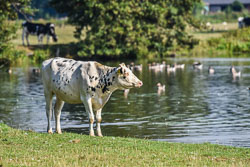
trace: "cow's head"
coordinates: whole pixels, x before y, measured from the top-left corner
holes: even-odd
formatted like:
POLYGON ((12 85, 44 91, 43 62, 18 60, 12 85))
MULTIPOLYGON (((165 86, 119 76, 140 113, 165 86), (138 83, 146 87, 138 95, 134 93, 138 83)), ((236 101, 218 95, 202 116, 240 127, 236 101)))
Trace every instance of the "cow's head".
POLYGON ((51 37, 52 36, 54 42, 57 42, 57 37, 55 31, 55 25, 51 23, 47 23, 46 25, 48 28, 48 33, 51 37))
POLYGON ((142 86, 143 85, 142 81, 139 80, 132 72, 129 68, 128 69, 124 63, 123 63, 119 65, 121 66, 119 67, 118 67, 116 72, 117 74, 117 81, 120 88, 121 89, 128 89, 136 87, 138 87, 138 88, 142 86))

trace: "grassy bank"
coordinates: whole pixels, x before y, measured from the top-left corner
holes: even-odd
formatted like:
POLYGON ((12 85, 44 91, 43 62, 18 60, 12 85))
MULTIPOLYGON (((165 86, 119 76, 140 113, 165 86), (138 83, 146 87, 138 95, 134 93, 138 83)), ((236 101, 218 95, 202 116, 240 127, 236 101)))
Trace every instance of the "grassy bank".
POLYGON ((65 133, 61 135, 54 134, 52 135, 42 133, 38 133, 13 129, 4 124, 0 124, 0 166, 85 166, 238 166, 248 166, 250 163, 250 148, 238 148, 209 144, 186 144, 161 142, 138 139, 114 137, 91 137, 84 135, 69 133, 65 133))

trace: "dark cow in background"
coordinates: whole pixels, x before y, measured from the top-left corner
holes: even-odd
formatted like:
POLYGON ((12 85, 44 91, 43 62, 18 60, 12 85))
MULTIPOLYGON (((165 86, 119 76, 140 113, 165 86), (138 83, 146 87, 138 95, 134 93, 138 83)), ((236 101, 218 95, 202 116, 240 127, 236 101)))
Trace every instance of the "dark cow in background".
POLYGON ((239 17, 238 20, 238 24, 239 28, 242 28, 250 26, 250 17, 244 17, 246 18, 242 17, 239 17))
POLYGON ((38 39, 38 43, 40 43, 42 44, 44 36, 47 35, 47 45, 51 36, 52 37, 54 42, 57 42, 57 37, 55 31, 55 25, 51 23, 47 23, 46 25, 42 24, 33 23, 26 21, 22 24, 23 29, 22 38, 23 45, 25 45, 24 42, 24 38, 26 38, 27 44, 28 46, 29 44, 28 36, 31 35, 37 35, 38 39))

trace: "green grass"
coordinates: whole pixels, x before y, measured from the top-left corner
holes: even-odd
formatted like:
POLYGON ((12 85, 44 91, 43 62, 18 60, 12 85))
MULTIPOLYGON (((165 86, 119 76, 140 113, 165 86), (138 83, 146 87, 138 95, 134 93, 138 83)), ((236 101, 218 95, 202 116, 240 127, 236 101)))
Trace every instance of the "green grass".
MULTIPOLYGON (((192 56, 197 57, 202 57, 206 56, 213 57, 249 57, 250 49, 250 29, 249 27, 240 29, 236 28, 236 25, 231 24, 230 28, 226 31, 221 29, 218 29, 219 27, 213 31, 197 32, 193 34, 195 37, 200 39, 200 40, 199 44, 194 47, 195 48, 190 51, 186 51, 186 55, 189 54, 192 56)), ((179 51, 182 52, 183 50, 179 51)))
POLYGON ((160 142, 141 139, 114 137, 91 137, 84 135, 69 133, 65 133, 61 135, 55 134, 51 135, 43 133, 39 133, 28 131, 24 131, 11 128, 4 124, 0 124, 0 166, 55 166, 124 166, 205 166, 249 166, 250 162, 250 148, 239 148, 216 145, 207 143, 201 144, 188 144, 176 143, 160 142))

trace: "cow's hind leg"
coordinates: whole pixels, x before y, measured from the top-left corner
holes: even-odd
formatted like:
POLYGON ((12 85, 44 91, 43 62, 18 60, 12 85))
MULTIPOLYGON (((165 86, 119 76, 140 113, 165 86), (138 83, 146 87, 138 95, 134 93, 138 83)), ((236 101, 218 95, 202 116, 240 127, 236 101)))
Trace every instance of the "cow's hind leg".
POLYGON ((24 41, 25 33, 25 29, 23 27, 22 37, 22 41, 23 47, 25 45, 24 41))
POLYGON ((29 43, 29 39, 28 38, 29 34, 27 32, 25 36, 28 47, 30 44, 29 43))
POLYGON ((46 108, 46 113, 48 124, 47 128, 47 132, 51 134, 53 133, 51 125, 52 111, 52 100, 53 96, 52 92, 45 92, 46 108))
POLYGON ((38 38, 38 44, 42 44, 43 42, 42 43, 43 39, 43 35, 41 34, 37 36, 38 38))
POLYGON ((96 121, 97 129, 97 135, 101 137, 103 137, 101 130, 101 123, 102 119, 101 114, 102 109, 100 109, 96 111, 96 117, 97 123, 96 121))
POLYGON ((61 131, 60 121, 61 109, 63 108, 64 102, 65 101, 63 101, 58 98, 56 98, 56 101, 54 109, 55 120, 56 126, 55 124, 56 130, 56 132, 59 134, 63 133, 61 131))

